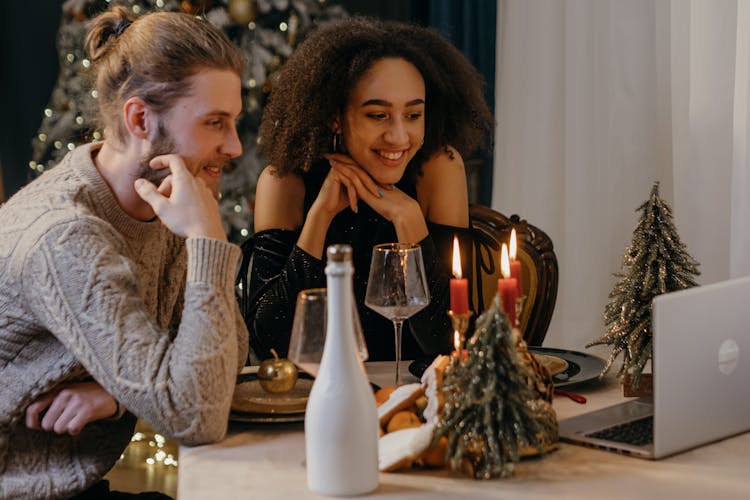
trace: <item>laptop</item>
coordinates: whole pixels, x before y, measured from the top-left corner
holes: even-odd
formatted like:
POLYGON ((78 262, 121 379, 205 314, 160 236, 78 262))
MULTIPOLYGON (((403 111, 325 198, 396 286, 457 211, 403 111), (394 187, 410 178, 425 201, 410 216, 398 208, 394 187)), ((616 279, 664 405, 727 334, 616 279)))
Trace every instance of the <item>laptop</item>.
POLYGON ((645 397, 559 421, 560 440, 644 458, 657 459, 750 430, 750 282, 750 276, 660 295, 653 299, 653 397, 645 397))

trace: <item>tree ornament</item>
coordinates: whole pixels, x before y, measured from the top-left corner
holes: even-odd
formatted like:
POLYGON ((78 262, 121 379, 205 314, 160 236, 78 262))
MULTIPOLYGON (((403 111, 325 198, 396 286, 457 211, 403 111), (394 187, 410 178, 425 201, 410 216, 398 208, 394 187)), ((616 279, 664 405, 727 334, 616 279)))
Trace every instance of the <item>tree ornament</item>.
POLYGON ((239 25, 245 25, 255 20, 257 13, 257 7, 254 0, 229 0, 228 5, 228 9, 229 15, 233 22, 239 25))
POLYGON ((493 304, 476 320, 475 333, 467 343, 468 358, 460 363, 454 358, 445 373, 443 388, 445 404, 439 418, 433 442, 435 446, 442 437, 447 437, 446 461, 453 470, 462 471, 477 479, 485 479, 510 476, 522 455, 543 454, 556 443, 558 436, 556 415, 548 398, 546 386, 533 366, 525 361, 525 355, 517 349, 526 347, 519 334, 512 331, 506 315, 502 310, 499 299, 495 297, 493 304))
POLYGON ((203 15, 211 9, 213 4, 213 0, 183 0, 180 5, 180 11, 193 15, 203 15))
POLYGON ((678 235, 672 219, 672 211, 659 195, 659 182, 652 186, 650 198, 637 209, 642 214, 633 235, 632 243, 627 247, 622 260, 621 272, 613 274, 619 279, 609 294, 610 302, 605 306, 604 321, 608 331, 605 335, 589 343, 586 347, 605 344, 613 346, 611 354, 602 372, 601 377, 608 371, 616 358, 623 353, 623 362, 617 376, 634 391, 639 388, 644 367, 652 355, 652 299, 657 295, 696 286, 694 277, 700 274, 698 269, 699 263, 690 256, 678 235))

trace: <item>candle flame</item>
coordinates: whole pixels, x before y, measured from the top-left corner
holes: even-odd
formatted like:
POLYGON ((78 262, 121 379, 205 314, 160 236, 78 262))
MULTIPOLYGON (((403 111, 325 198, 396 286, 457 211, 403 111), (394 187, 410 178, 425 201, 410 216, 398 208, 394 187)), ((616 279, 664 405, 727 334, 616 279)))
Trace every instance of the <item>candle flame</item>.
POLYGON ((461 279, 462 275, 461 263, 459 247, 457 238, 458 237, 454 236, 453 243, 453 247, 452 270, 453 274, 456 278, 461 279))
POLYGON ((517 244, 516 231, 514 227, 511 232, 510 239, 510 249, 509 247, 510 255, 510 260, 516 260, 517 252, 517 244))
POLYGON ((460 335, 458 331, 454 329, 454 348, 457 352, 459 351, 461 346, 460 339, 460 335))
POLYGON ((504 243, 502 244, 501 259, 501 271, 504 278, 510 278, 510 264, 509 259, 508 246, 504 243))

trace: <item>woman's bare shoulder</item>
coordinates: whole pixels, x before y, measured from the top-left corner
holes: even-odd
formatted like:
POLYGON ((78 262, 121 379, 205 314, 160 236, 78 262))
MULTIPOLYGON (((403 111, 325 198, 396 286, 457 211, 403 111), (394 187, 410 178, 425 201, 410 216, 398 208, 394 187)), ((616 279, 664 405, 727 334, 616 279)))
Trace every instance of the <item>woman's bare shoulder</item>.
POLYGON ((417 190, 418 200, 425 216, 428 220, 442 224, 463 227, 468 226, 468 195, 465 169, 463 159, 458 151, 450 146, 446 146, 430 157, 422 166, 422 174, 417 180, 417 190))
POLYGON ((289 173, 281 174, 275 166, 269 165, 261 173, 258 179, 256 189, 254 216, 254 228, 256 232, 268 229, 289 229, 293 230, 301 227, 303 219, 305 188, 302 176, 296 173, 289 173))

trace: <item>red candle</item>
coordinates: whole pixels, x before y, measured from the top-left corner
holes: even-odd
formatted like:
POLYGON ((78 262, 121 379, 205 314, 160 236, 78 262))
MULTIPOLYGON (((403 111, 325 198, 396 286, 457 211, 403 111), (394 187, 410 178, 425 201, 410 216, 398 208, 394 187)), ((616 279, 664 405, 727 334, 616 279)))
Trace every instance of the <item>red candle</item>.
POLYGON ((501 269, 503 277, 498 280, 498 291, 503 309, 508 317, 511 326, 515 325, 516 315, 516 301, 518 297, 518 284, 515 278, 510 277, 510 266, 507 246, 504 242, 502 246, 501 263, 501 269))
POLYGON ((455 277, 450 280, 450 308, 453 313, 462 314, 468 312, 468 279, 462 278, 460 252, 457 239, 454 235, 453 250, 453 273, 455 277))
POLYGON ((510 241, 510 277, 517 279, 518 295, 523 297, 521 270, 521 261, 516 259, 517 253, 517 241, 515 228, 513 228, 511 232, 510 241))

